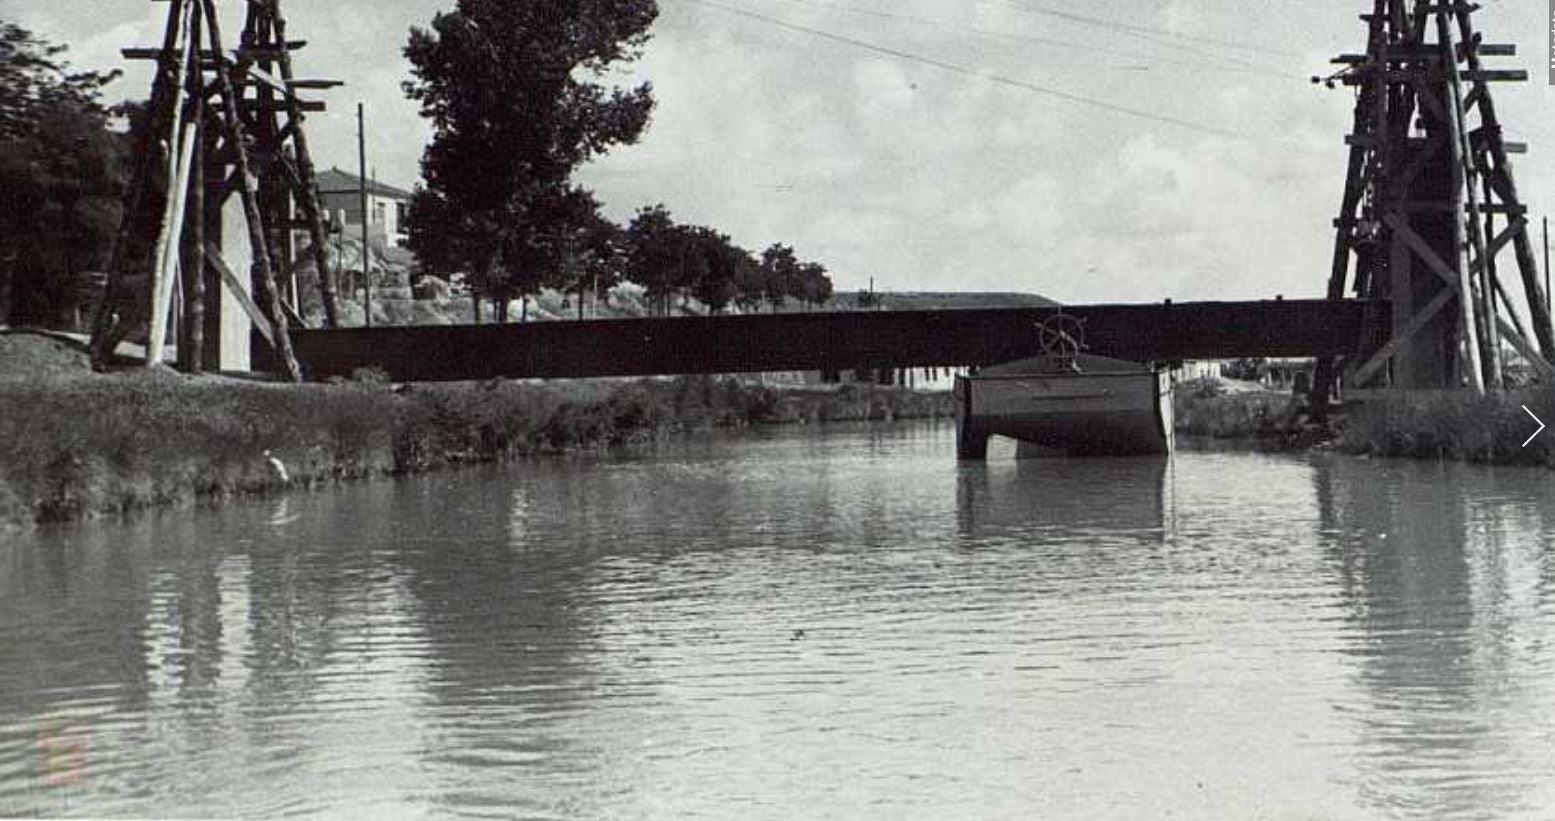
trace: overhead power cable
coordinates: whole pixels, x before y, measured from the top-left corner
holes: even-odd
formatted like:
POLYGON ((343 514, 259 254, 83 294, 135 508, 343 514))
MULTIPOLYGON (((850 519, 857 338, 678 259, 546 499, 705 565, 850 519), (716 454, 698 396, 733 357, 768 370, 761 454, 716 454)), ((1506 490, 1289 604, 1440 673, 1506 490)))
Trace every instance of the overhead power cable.
POLYGON ((878 53, 1007 86, 1021 89, 1078 104, 1135 118, 1174 126, 1196 132, 1234 139, 1258 142, 1267 142, 1252 135, 1135 108, 1004 76, 949 62, 786 21, 748 10, 709 0, 688 0, 693 3, 762 22, 777 27, 825 39, 878 53))
POLYGON ((781 0, 788 3, 800 4, 835 11, 903 22, 939 29, 953 28, 983 37, 1017 41, 1050 47, 1127 58, 1133 61, 1144 61, 1151 64, 1172 65, 1203 70, 1263 76, 1299 81, 1306 84, 1310 75, 1286 72, 1238 59, 1229 59, 1224 63, 1179 59, 1090 45, 1018 32, 1002 32, 926 18, 812 0, 781 0))
POLYGON ((1261 54, 1276 54, 1292 57, 1303 57, 1300 53, 1268 45, 1249 43, 1245 41, 1233 41, 1120 21, 1104 19, 1046 6, 1026 0, 1001 0, 998 4, 1030 13, 1042 15, 1090 26, 1152 37, 1165 37, 1224 48, 1261 54))

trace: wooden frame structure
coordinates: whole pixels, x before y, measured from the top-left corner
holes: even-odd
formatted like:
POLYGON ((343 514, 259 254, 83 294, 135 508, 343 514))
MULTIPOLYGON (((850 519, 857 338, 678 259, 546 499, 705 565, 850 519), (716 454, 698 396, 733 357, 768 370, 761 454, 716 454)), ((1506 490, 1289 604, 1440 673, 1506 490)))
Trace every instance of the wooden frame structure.
MULTIPOLYGON (((1471 21, 1477 5, 1456 0, 1372 0, 1366 53, 1341 55, 1332 61, 1344 67, 1324 82, 1355 89, 1356 100, 1345 187, 1339 217, 1327 298, 1353 296, 1392 303, 1389 317, 1366 322, 1355 356, 1345 366, 1347 386, 1434 389, 1468 386, 1479 392, 1504 386, 1503 352, 1508 344, 1546 379, 1555 378, 1555 336, 1527 230, 1526 209, 1519 201, 1508 157, 1526 147, 1504 140, 1490 90, 1496 82, 1527 80, 1527 71, 1485 68, 1484 58, 1514 56, 1514 45, 1485 43, 1471 21), (1509 245, 1513 250, 1528 319, 1525 323, 1500 273, 1496 258, 1509 245)), ((1334 358, 1320 361, 1313 385, 1314 409, 1325 410, 1336 371, 1334 358)))
POLYGON ((162 47, 125 49, 125 58, 155 60, 158 66, 147 110, 136 124, 136 165, 121 225, 112 250, 107 289, 94 317, 91 350, 94 364, 101 366, 120 341, 143 320, 147 326, 147 367, 161 361, 171 313, 178 315, 178 366, 195 373, 219 363, 223 292, 229 295, 272 347, 290 378, 300 381, 302 372, 291 349, 289 326, 300 323, 295 282, 284 296, 277 275, 293 276, 297 265, 292 238, 296 228, 308 231, 328 327, 337 325, 335 273, 329 264, 324 222, 303 124, 305 113, 323 110, 323 103, 300 99, 298 91, 338 86, 336 81, 300 80, 293 77, 291 53, 306 43, 288 40, 279 0, 246 0, 247 16, 238 47, 225 49, 216 0, 170 0, 162 47), (222 214, 234 197, 239 201, 250 266, 246 282, 234 271, 222 241, 222 214))

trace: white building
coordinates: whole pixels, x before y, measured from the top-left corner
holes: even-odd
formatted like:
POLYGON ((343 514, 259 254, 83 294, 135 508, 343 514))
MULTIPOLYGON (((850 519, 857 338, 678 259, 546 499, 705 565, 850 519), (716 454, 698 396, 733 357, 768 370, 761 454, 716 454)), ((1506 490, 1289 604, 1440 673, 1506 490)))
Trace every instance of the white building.
MULTIPOLYGON (((405 224, 412 193, 374 180, 368 180, 366 185, 369 214, 368 234, 375 242, 383 242, 386 247, 401 246, 406 241, 405 224)), ((348 235, 360 234, 362 220, 360 178, 335 167, 317 174, 317 182, 323 207, 330 221, 343 225, 348 235)))

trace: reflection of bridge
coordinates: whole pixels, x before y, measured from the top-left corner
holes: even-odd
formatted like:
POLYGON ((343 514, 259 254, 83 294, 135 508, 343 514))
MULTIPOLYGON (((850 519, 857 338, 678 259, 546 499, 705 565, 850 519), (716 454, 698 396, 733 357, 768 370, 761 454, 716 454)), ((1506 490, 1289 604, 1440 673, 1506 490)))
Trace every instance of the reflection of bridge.
MULTIPOLYGON (((1092 353, 1140 361, 1251 356, 1330 356, 1351 352, 1368 310, 1386 313, 1386 305, 1360 301, 1276 300, 1262 301, 959 310, 848 312, 550 322, 497 325, 391 327, 292 331, 295 351, 313 378, 349 375, 355 368, 379 366, 397 381, 465 380, 498 377, 576 377, 846 369, 860 367, 931 367, 985 365, 1039 354, 1036 323, 1060 310, 1085 322, 1086 341, 1092 353)), ((261 367, 276 366, 267 346, 258 343, 254 349, 261 367)))

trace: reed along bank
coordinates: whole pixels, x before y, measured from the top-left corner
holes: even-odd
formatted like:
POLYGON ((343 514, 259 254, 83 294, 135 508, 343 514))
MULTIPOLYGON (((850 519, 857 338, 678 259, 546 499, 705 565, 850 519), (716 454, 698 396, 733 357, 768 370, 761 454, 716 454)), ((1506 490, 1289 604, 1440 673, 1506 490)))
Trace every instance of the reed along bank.
POLYGON ((413 473, 457 464, 497 461, 521 456, 649 442, 681 431, 764 424, 952 417, 954 408, 947 394, 868 385, 770 387, 730 377, 682 377, 666 380, 420 384, 395 387, 371 378, 332 384, 281 385, 161 372, 0 381, 0 527, 14 527, 271 491, 285 484, 307 486, 348 479, 413 473))

